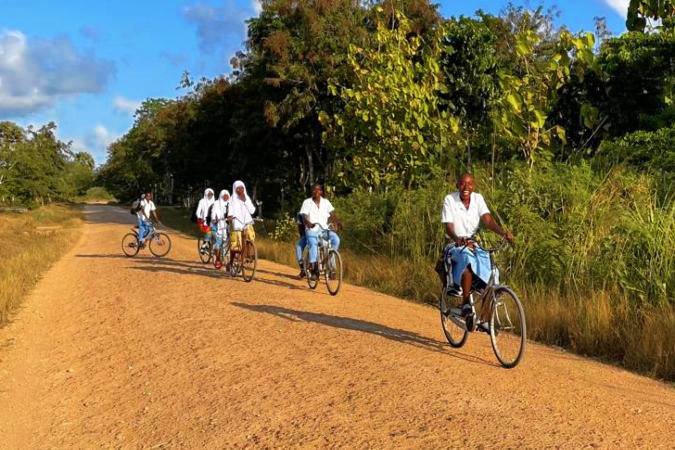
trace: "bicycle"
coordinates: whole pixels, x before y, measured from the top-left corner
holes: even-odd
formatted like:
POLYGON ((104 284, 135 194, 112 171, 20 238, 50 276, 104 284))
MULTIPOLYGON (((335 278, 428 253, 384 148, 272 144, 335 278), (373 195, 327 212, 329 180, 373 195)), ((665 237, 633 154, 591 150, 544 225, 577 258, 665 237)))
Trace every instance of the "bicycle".
MULTIPOLYGON (((248 236, 243 229, 238 232, 242 232, 242 248, 234 253, 230 262, 230 276, 235 277, 241 274, 245 282, 250 282, 254 278, 257 266, 257 250, 254 242, 248 238, 248 236)), ((228 245, 227 251, 231 250, 231 240, 227 239, 228 245)), ((252 222, 248 224, 243 224, 245 229, 247 225, 254 223, 252 222)), ((262 221, 262 219, 254 219, 254 221, 262 221)), ((232 232, 236 232, 234 230, 230 230, 230 237, 232 232)), ((221 254, 221 255, 225 255, 225 249, 221 254)), ((242 223, 239 219, 235 218, 237 220, 242 223)))
POLYGON ((506 368, 515 368, 523 358, 526 342, 526 323, 524 310, 521 302, 513 290, 505 285, 499 284, 499 271, 494 261, 493 254, 505 248, 503 244, 495 248, 484 249, 489 254, 492 271, 490 278, 486 286, 480 290, 473 288, 470 294, 471 313, 465 319, 462 315, 462 309, 452 306, 445 286, 440 296, 439 307, 442 327, 449 344, 455 348, 460 348, 466 343, 469 333, 477 330, 489 334, 492 348, 501 365, 506 368), (481 306, 480 310, 481 314, 476 314, 476 306, 475 295, 480 296, 481 306), (487 316, 488 320, 483 319, 487 316))
POLYGON ((156 257, 162 257, 168 254, 172 245, 170 237, 166 233, 157 231, 155 225, 152 223, 150 231, 146 237, 142 247, 140 243, 137 230, 132 227, 132 233, 127 233, 122 240, 122 249, 124 254, 128 257, 134 257, 145 245, 147 242, 151 253, 156 257))
POLYGON ((214 253, 215 239, 214 232, 211 232, 211 236, 209 240, 205 240, 203 236, 199 237, 197 244, 197 248, 200 259, 202 263, 207 264, 212 260, 214 253))
POLYGON ((325 279, 326 285, 329 293, 334 296, 338 294, 343 280, 343 269, 341 257, 338 251, 332 248, 328 235, 328 231, 332 231, 332 224, 326 229, 317 224, 321 230, 319 234, 318 256, 317 260, 318 266, 318 275, 315 279, 311 273, 308 252, 304 252, 304 267, 308 269, 307 282, 310 289, 315 289, 322 275, 325 279))

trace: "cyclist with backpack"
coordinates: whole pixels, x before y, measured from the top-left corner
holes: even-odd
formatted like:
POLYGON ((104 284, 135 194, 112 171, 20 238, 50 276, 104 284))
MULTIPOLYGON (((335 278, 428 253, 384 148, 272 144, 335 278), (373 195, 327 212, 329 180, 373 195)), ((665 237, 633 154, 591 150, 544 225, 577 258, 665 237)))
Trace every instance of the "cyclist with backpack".
POLYGON ((138 213, 139 217, 139 234, 138 232, 140 246, 143 248, 145 239, 151 232, 154 227, 152 219, 154 219, 158 223, 160 222, 157 213, 157 208, 153 201, 153 193, 148 191, 140 202, 140 208, 138 213))
POLYGON ((196 209, 195 216, 196 222, 200 230, 204 235, 204 243, 201 250, 203 252, 208 252, 208 243, 211 239, 211 228, 210 224, 207 220, 211 209, 215 201, 214 196, 214 192, 211 188, 207 188, 204 192, 204 197, 200 200, 196 209))

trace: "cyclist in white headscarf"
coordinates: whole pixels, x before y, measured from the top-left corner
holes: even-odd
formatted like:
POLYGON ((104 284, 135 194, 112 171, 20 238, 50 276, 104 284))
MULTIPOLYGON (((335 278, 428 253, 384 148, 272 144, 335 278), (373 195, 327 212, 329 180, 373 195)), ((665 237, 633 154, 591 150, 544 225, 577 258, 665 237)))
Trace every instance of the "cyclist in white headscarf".
POLYGON ((216 269, 220 269, 222 265, 221 262, 221 252, 228 238, 227 229, 227 222, 230 197, 230 192, 224 189, 220 191, 218 200, 214 204, 212 208, 211 221, 215 228, 215 252, 214 265, 216 269))
POLYGON ((253 241, 255 240, 255 233, 253 227, 253 218, 252 216, 255 212, 255 206, 246 191, 246 187, 241 180, 236 180, 233 185, 233 194, 230 201, 229 206, 228 220, 232 226, 230 253, 230 263, 235 252, 241 251, 243 242, 247 239, 253 241))
POLYGON ((211 238, 211 228, 207 220, 210 207, 215 203, 214 192, 211 188, 207 188, 204 192, 204 197, 199 201, 196 212, 198 226, 204 235, 203 241, 204 241, 201 251, 208 251, 208 243, 211 238))

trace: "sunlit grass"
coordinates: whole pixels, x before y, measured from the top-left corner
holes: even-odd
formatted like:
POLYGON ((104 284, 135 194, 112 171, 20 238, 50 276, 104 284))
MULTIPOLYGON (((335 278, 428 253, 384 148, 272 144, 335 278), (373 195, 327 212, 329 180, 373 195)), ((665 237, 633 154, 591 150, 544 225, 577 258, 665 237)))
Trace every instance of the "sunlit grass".
POLYGON ((23 214, 7 213, 0 213, 0 284, 0 325, 6 323, 10 314, 20 303, 29 290, 34 286, 45 271, 76 242, 81 224, 81 211, 76 207, 60 205, 50 205, 23 214))

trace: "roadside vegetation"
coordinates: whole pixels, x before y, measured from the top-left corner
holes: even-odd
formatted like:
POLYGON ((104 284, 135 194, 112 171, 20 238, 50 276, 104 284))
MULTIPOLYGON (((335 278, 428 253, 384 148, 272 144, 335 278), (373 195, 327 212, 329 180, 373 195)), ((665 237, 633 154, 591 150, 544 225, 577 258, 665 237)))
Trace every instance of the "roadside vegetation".
POLYGON ((2 255, 0 259, 0 326, 5 324, 24 297, 37 282, 42 274, 56 261, 75 244, 80 234, 79 228, 82 224, 80 207, 71 205, 53 204, 23 213, 0 213, 0 247, 2 255))

